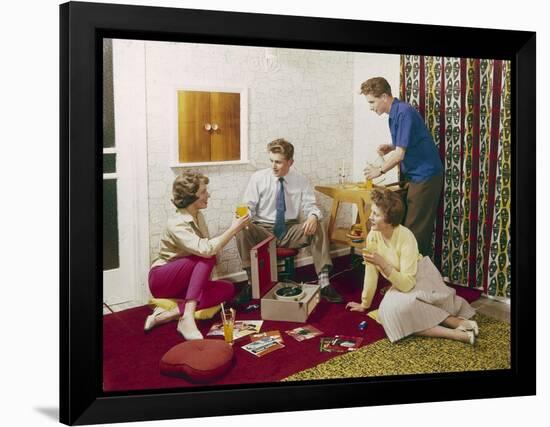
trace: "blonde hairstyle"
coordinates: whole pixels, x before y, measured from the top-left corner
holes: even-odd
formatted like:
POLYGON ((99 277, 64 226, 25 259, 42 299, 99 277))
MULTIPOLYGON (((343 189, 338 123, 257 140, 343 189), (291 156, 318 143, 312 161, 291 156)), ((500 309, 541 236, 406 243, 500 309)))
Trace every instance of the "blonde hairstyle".
POLYGON ((399 225, 403 218, 405 209, 403 201, 400 195, 386 188, 384 189, 374 189, 371 193, 371 197, 372 203, 376 205, 381 211, 383 213, 385 222, 395 227, 399 225))
POLYGON ((286 160, 292 160, 294 153, 294 148, 292 144, 284 139, 280 138, 273 141, 268 144, 267 147, 268 152, 274 153, 278 153, 283 154, 286 160))
POLYGON ((385 78, 381 77, 375 77, 367 80, 361 84, 361 94, 366 95, 371 95, 377 98, 381 97, 384 93, 391 97, 392 95, 391 88, 388 82, 385 78))
POLYGON ((173 196, 172 203, 178 208, 185 208, 197 200, 199 198, 195 195, 199 189, 201 183, 208 184, 210 180, 206 176, 199 173, 191 172, 183 172, 174 179, 172 190, 173 196))

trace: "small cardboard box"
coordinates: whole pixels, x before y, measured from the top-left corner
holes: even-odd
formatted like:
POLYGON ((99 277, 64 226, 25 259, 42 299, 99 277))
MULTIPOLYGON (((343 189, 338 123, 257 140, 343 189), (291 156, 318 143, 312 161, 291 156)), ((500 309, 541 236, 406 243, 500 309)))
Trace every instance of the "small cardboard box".
POLYGON ((277 265, 275 239, 273 236, 266 239, 251 249, 252 298, 257 299, 261 297, 260 305, 261 307, 261 317, 265 320, 300 322, 305 323, 319 302, 320 298, 319 287, 316 285, 301 285, 305 295, 298 301, 279 300, 275 298, 275 291, 286 284, 277 282, 277 265))

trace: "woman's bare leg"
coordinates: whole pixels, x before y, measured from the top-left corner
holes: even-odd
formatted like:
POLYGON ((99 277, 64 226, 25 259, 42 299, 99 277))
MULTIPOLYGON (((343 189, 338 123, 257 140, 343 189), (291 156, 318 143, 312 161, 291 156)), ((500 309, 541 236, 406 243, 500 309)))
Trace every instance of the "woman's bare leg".
POLYGON ((187 341, 194 340, 203 339, 203 337, 196 325, 194 316, 196 311, 197 301, 195 300, 188 300, 185 304, 184 312, 178 323, 177 329, 183 336, 187 341))
POLYGON ((416 333, 415 335, 430 337, 440 338, 444 338, 463 342, 468 343, 472 343, 472 335, 474 334, 468 331, 463 331, 459 329, 450 328, 438 325, 432 328, 416 333))
POLYGON ((453 328, 453 329, 463 325, 464 320, 454 316, 448 316, 441 324, 446 327, 449 328, 453 328))

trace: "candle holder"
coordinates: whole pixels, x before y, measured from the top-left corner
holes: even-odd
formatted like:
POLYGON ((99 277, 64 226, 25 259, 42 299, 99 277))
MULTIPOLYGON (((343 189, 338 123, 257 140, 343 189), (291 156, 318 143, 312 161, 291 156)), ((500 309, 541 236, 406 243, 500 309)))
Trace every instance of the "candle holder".
POLYGON ((339 171, 338 175, 339 179, 339 184, 341 185, 345 185, 347 182, 347 175, 344 167, 340 168, 339 167, 339 171))

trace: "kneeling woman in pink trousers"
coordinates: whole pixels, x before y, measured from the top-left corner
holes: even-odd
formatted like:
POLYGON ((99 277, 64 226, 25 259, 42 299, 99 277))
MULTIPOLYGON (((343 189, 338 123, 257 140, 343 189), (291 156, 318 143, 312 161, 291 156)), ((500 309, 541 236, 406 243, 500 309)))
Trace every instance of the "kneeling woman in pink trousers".
POLYGON ((207 208, 209 195, 207 189, 208 177, 197 173, 185 172, 177 176, 173 184, 173 203, 177 209, 174 217, 170 218, 159 243, 159 255, 152 265, 149 275, 149 288, 154 298, 169 298, 182 300, 173 310, 165 310, 159 307, 146 319, 144 330, 148 331, 156 326, 180 318, 176 329, 187 340, 194 340, 203 338, 196 325, 194 316, 196 309, 210 307, 231 299, 235 291, 231 282, 219 280, 215 281, 210 280, 211 273, 216 263, 216 255, 231 239, 236 234, 250 222, 249 215, 239 218, 234 217, 231 226, 219 236, 210 238, 207 226, 200 210, 207 208))

